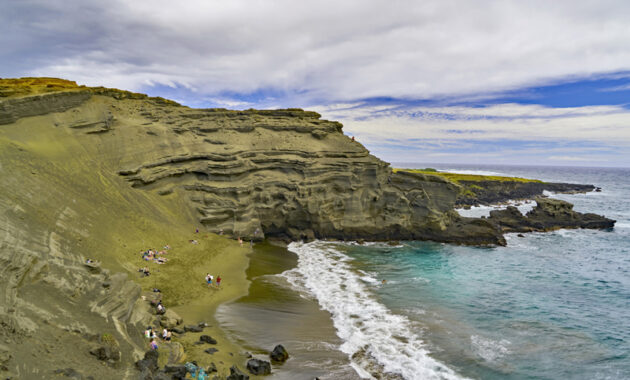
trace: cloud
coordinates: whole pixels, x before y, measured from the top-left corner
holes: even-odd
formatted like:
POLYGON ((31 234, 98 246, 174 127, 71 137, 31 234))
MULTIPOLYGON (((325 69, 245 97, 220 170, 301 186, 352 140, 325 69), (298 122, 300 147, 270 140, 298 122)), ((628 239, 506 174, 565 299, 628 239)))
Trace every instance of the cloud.
POLYGON ((476 1, 435 0, 422 2, 365 0, 298 2, 292 1, 200 0, 175 3, 171 1, 53 1, 4 1, 0 21, 2 76, 39 75, 61 76, 92 85, 103 85, 141 91, 155 84, 187 87, 201 94, 218 96, 225 92, 245 94, 270 89, 297 103, 331 100, 349 101, 360 98, 381 97, 425 98, 497 92, 570 78, 630 70, 630 29, 626 26, 630 15, 630 4, 626 1, 476 1))
POLYGON ((313 107, 325 117, 341 121, 347 134, 353 135, 377 155, 391 161, 402 161, 422 158, 422 162, 434 162, 440 157, 448 162, 505 163, 546 163, 550 161, 577 162, 579 157, 580 163, 596 162, 614 166, 630 166, 630 110, 620 106, 594 106, 559 108, 536 105, 500 104, 482 107, 462 106, 409 106, 403 103, 390 102, 387 106, 336 105, 313 107))

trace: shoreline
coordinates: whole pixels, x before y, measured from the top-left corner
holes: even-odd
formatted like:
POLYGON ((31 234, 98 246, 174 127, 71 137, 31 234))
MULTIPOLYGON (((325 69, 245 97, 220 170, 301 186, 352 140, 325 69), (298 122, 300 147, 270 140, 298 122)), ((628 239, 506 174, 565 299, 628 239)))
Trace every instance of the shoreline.
POLYGON ((249 294, 233 302, 222 304, 217 313, 217 319, 221 325, 236 342, 252 352, 255 358, 263 359, 276 344, 282 344, 287 350, 290 356, 288 361, 282 364, 272 364, 272 373, 265 378, 274 379, 314 378, 325 379, 361 379, 351 366, 349 358, 338 347, 344 342, 338 337, 330 314, 321 308, 317 300, 306 296, 294 288, 279 274, 297 267, 297 255, 289 250, 282 243, 266 241, 255 245, 247 272, 250 283, 249 294))

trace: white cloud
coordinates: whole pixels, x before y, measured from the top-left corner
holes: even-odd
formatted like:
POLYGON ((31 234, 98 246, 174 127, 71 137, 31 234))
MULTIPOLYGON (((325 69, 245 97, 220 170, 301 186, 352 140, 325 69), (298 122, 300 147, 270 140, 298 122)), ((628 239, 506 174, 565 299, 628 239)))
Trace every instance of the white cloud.
POLYGON ((442 107, 410 107, 389 105, 387 109, 381 106, 373 107, 368 106, 342 109, 326 106, 312 107, 325 117, 343 122, 346 130, 374 141, 380 141, 386 138, 407 139, 420 138, 425 139, 488 140, 495 139, 526 140, 559 139, 570 141, 592 141, 630 145, 630 110, 617 106, 593 106, 562 108, 553 108, 536 105, 500 104, 486 107, 466 107, 462 106, 442 107))
POLYGON ((391 104, 385 108, 381 106, 368 106, 340 107, 336 105, 313 107, 325 117, 341 121, 347 134, 354 136, 377 155, 391 161, 498 163, 543 163, 549 161, 572 163, 598 162, 613 166, 630 166, 630 110, 617 106, 597 106, 554 108, 537 105, 502 104, 484 107, 469 107, 459 106, 445 107, 411 106, 391 104))
POLYGON ((446 95, 488 93, 571 77, 630 70, 630 3, 626 1, 456 1, 452 0, 406 1, 356 0, 299 2, 287 0, 251 1, 242 0, 152 1, 76 1, 4 2, 0 23, 1 57, 6 75, 51 75, 69 78, 85 83, 139 90, 148 83, 186 86, 208 95, 224 92, 248 92, 269 88, 285 92, 292 99, 350 100, 376 96, 424 98, 446 95))

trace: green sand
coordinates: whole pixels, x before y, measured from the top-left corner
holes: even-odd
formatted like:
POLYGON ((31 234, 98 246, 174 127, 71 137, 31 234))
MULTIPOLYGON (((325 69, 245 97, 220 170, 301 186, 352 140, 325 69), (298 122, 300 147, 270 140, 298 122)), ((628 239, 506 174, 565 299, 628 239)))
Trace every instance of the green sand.
MULTIPOLYGON (((213 326, 204 331, 217 339, 219 352, 211 358, 191 344, 201 334, 186 334, 180 341, 187 350, 186 358, 203 364, 216 363, 220 374, 226 375, 232 363, 244 369, 244 358, 238 355, 230 356, 229 352, 238 353, 242 350, 229 341, 210 318, 218 305, 246 294, 248 285, 245 274, 249 247, 241 248, 237 242, 205 231, 192 216, 189 208, 176 193, 164 196, 153 192, 136 190, 117 174, 119 164, 114 146, 97 138, 88 139, 66 128, 55 127, 55 114, 21 119, 10 127, 0 127, 0 168, 3 180, 0 185, 0 232, 4 237, 2 245, 3 279, 16 278, 18 288, 5 288, 9 297, 42 298, 58 302, 40 309, 25 309, 14 303, 15 316, 12 320, 18 333, 10 336, 12 361, 31 363, 32 347, 43 347, 41 359, 31 365, 34 372, 45 373, 57 368, 73 367, 82 369, 85 375, 96 374, 109 378, 121 377, 148 346, 140 334, 149 317, 147 305, 133 303, 134 284, 122 279, 120 293, 101 291, 100 283, 115 273, 126 273, 129 279, 141 285, 143 291, 150 291, 155 285, 162 290, 166 307, 173 307, 189 325, 200 321, 199 307, 207 310, 202 319, 213 326), (87 353, 94 344, 93 335, 109 334, 120 342, 123 366, 103 366, 87 353), (151 248, 161 248, 167 244, 171 246, 166 265, 146 264, 138 252, 151 248), (89 311, 96 300, 102 313, 118 312, 127 323, 118 326, 89 311), (92 276, 82 265, 86 257, 98 261, 109 274, 104 277, 92 276), (202 280, 207 272, 225 278, 220 290, 208 289, 202 280), (143 279, 136 269, 148 265, 153 275, 143 279), (190 244, 189 239, 198 239, 199 245, 190 244), (202 230, 200 234, 193 233, 197 227, 202 230)), ((161 350, 161 361, 166 361, 167 351, 161 350)), ((80 110, 89 117, 92 110, 87 108, 80 110)))

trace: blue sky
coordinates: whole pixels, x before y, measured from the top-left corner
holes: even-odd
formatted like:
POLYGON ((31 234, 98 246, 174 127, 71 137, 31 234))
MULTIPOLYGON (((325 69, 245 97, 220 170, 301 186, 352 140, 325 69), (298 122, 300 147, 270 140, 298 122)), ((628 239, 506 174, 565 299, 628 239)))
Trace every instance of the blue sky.
POLYGON ((49 76, 68 78, 83 84, 116 87, 171 98, 193 107, 258 108, 302 107, 318 111, 326 118, 342 121, 346 134, 356 136, 372 153, 390 162, 484 163, 598 166, 630 166, 630 22, 630 3, 626 1, 469 1, 451 0, 401 1, 362 0, 297 2, 285 0, 245 1, 191 0, 177 4, 170 1, 85 1, 0 0, 0 77, 49 76))

